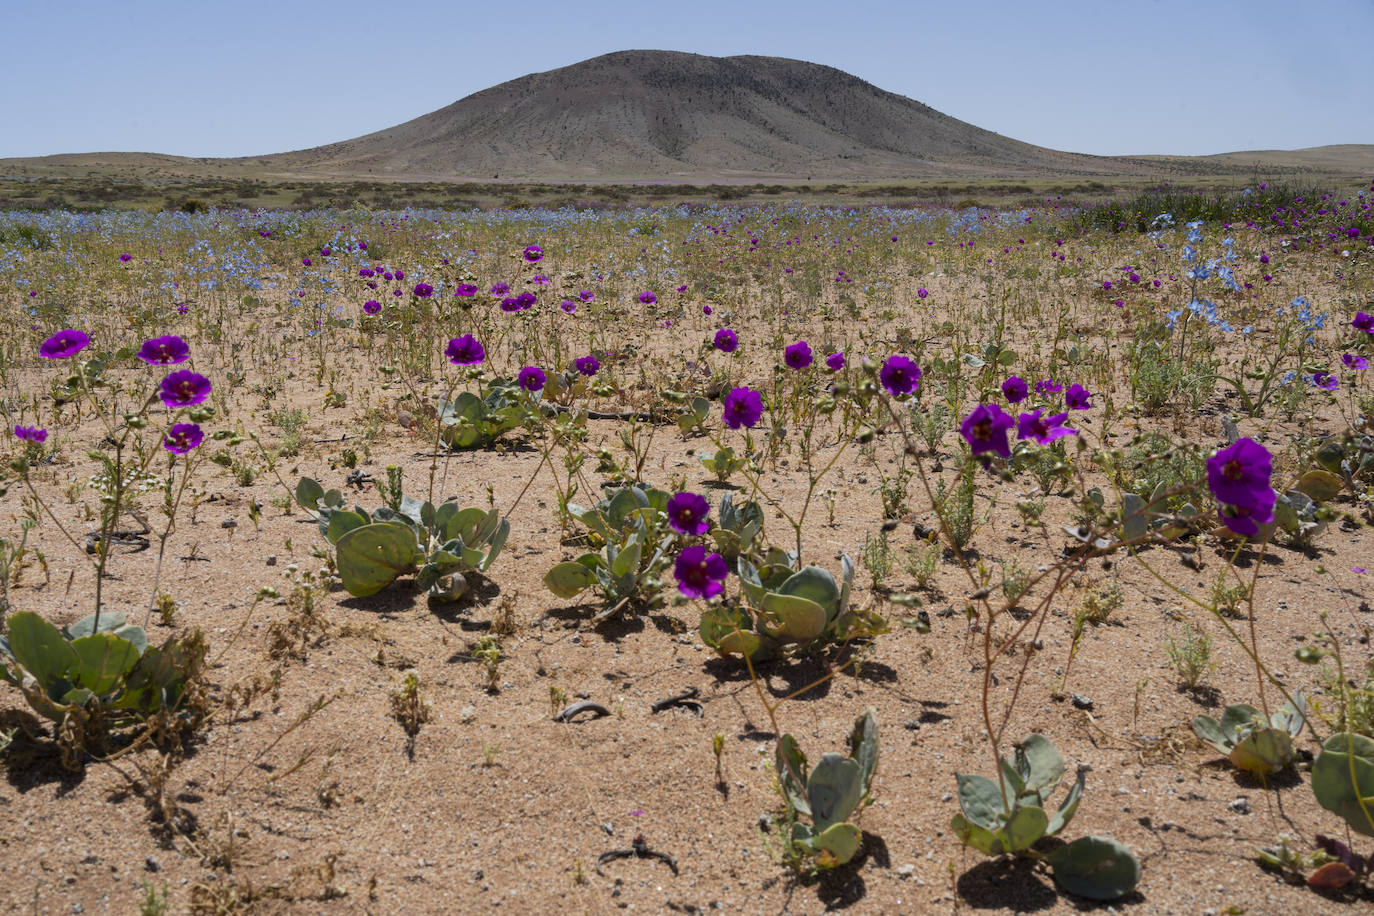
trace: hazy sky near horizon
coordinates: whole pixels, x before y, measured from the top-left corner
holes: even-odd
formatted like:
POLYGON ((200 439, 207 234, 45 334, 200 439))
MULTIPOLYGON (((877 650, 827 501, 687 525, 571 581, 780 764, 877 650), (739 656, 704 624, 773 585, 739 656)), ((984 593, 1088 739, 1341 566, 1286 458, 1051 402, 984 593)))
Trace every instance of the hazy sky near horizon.
POLYGON ((0 157, 100 151, 146 151, 191 156, 245 156, 312 147, 393 126, 505 81, 619 50, 660 48, 719 56, 750 54, 794 58, 829 65, 978 126, 1042 146, 1094 154, 1198 154, 1374 141, 1374 87, 1366 54, 1374 31, 1374 0, 1096 0, 940 2, 921 0, 699 0, 671 5, 642 2, 563 2, 477 3, 399 0, 384 3, 239 0, 231 4, 190 0, 3 0, 6 49, 0 61, 0 157))

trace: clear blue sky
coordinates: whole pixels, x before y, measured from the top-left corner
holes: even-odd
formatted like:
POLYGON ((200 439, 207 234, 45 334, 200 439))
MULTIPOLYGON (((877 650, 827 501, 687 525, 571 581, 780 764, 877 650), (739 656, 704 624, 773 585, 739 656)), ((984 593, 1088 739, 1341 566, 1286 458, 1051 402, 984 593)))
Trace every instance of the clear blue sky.
POLYGON ((0 157, 115 150, 216 157, 273 153, 347 139, 408 120, 500 82, 622 49, 670 49, 713 55, 756 54, 796 58, 833 66, 984 128, 1047 147, 1098 154, 1193 153, 1374 142, 1374 86, 1368 54, 1374 30, 1374 0, 907 0, 688 0, 684 2, 509 2, 233 0, 2 0, 5 46, 0 62, 0 157))

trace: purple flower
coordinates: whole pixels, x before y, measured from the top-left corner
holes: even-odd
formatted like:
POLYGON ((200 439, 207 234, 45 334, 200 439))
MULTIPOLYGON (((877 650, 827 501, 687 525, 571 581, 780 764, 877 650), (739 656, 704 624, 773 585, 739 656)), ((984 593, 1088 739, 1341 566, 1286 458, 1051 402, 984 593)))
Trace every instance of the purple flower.
POLYGON ((903 397, 912 393, 918 387, 922 373, 917 364, 906 356, 900 355, 893 355, 886 361, 879 374, 880 380, 885 389, 894 397, 903 397))
POLYGON ((518 373, 517 380, 518 386, 530 392, 538 392, 544 387, 546 380, 546 374, 541 368, 533 366, 525 366, 518 373))
POLYGON ((587 377, 592 377, 599 371, 600 363, 594 356, 588 355, 574 360, 574 364, 579 373, 587 377))
POLYGON ((328 247, 323 247, 320 251, 321 256, 328 257, 332 254, 332 250, 328 247))
POLYGON ((1253 522, 1266 523, 1272 520, 1276 496, 1270 485, 1272 470, 1272 456, 1265 447, 1247 437, 1240 439, 1230 447, 1220 450, 1207 460, 1208 487, 1217 502, 1248 511, 1235 517, 1239 527, 1223 516, 1224 524, 1238 533, 1250 535, 1255 533, 1253 522))
POLYGON ((529 245, 524 248, 523 254, 524 260, 530 263, 535 263, 541 260, 543 256, 543 252, 541 247, 537 245, 529 245))
POLYGON ((1025 400, 1029 392, 1027 382, 1018 376, 1011 376, 1002 384, 1001 389, 1005 397, 1009 403, 1015 404, 1025 400))
POLYGON ((582 302, 587 303, 593 301, 595 297, 593 292, 589 289, 584 289, 580 291, 579 296, 582 302))
POLYGON ((1008 441, 1008 433, 1015 421, 996 404, 987 403, 978 405, 961 423, 960 431, 970 446, 973 456, 990 451, 1004 458, 1010 458, 1010 447, 1008 441))
POLYGON ((503 297, 510 289, 509 284, 503 281, 498 281, 491 286, 490 290, 490 294, 495 297, 503 297))
POLYGON ((679 590, 685 597, 708 599, 720 594, 724 591, 724 582, 728 575, 728 568, 724 559, 717 553, 708 553, 703 545, 692 545, 683 549, 675 563, 674 573, 678 583, 679 590))
POLYGON ((1374 316, 1362 312, 1358 312, 1351 323, 1354 328, 1373 334, 1374 334, 1374 316))
POLYGON ((575 314, 577 310, 577 303, 570 299, 563 299, 559 307, 566 313, 570 315, 575 314))
POLYGON ((1336 375, 1326 372, 1314 372, 1311 378, 1313 384, 1317 387, 1327 391, 1335 391, 1338 387, 1338 379, 1336 375))
POLYGON ((1064 390, 1063 384, 1057 384, 1051 379, 1045 379, 1035 383, 1035 390, 1037 394, 1043 397, 1047 397, 1051 394, 1058 394, 1064 390))
POLYGON ((375 271, 369 268, 364 267, 359 269, 358 276, 364 278, 369 278, 375 276, 375 271))
POLYGON ((132 260, 132 256, 128 253, 124 253, 119 256, 119 260, 123 263, 127 263, 132 260))
POLYGON ((1076 383, 1070 386, 1066 394, 1066 404, 1070 409, 1077 410, 1084 410, 1091 409, 1092 406, 1090 402, 1091 394, 1087 389, 1080 384, 1076 383))
POLYGON ((520 310, 521 306, 519 300, 515 297, 506 297, 500 302, 500 307, 503 312, 512 313, 520 310))
POLYGON ((380 302, 376 300, 368 300, 362 305, 363 312, 368 315, 373 316, 379 314, 382 309, 380 302))
POLYGON ((395 270, 394 276, 396 281, 403 281, 405 278, 405 273, 401 270, 395 270))
POLYGON ((917 289, 917 294, 920 299, 925 299, 929 295, 928 290, 922 287, 917 289))
POLYGON ((1354 370, 1365 370, 1368 366, 1368 361, 1365 357, 1347 353, 1342 356, 1342 362, 1348 368, 1354 370))
POLYGON ((210 380, 204 376, 189 370, 179 370, 169 374, 162 380, 160 388, 160 398, 167 407, 185 407, 197 405, 204 402, 208 397, 212 388, 210 380))
POLYGON ((40 346, 40 355, 46 358, 54 359, 71 357, 89 345, 91 339, 85 332, 74 329, 64 329, 47 338, 40 346))
POLYGON ((312 262, 308 256, 302 258, 302 266, 311 266, 312 262))
POLYGON ((552 280, 547 276, 542 274, 537 274, 530 279, 532 283, 538 286, 548 285, 552 280))
POLYGON ((702 313, 706 316, 710 316, 713 312, 713 308, 708 304, 702 305, 702 313))
POLYGON ((731 429, 738 429, 742 427, 753 427, 762 416, 763 404, 761 393, 746 387, 738 387, 731 390, 724 399, 723 422, 731 429))
POLYGON ((1032 412, 1020 414, 1017 423, 1018 439, 1032 439, 1043 445, 1064 437, 1077 434, 1076 430, 1063 425, 1068 415, 1064 412, 1048 417, 1042 417, 1042 410, 1038 409, 1032 412))
POLYGON ((449 340, 445 353, 451 363, 458 365, 474 365, 482 362, 485 357, 485 348, 472 334, 449 340))
POLYGON ((454 293, 455 297, 473 297, 478 291, 478 287, 473 284, 467 283, 462 283, 457 285, 454 293))
POLYGON ((639 293, 638 300, 641 304, 650 305, 657 303, 657 298, 656 294, 648 290, 639 293))
POLYGON ((413 288, 413 294, 419 298, 428 298, 432 296, 434 290, 432 285, 425 283, 416 283, 413 288))
POLYGON ((713 343, 715 348, 725 353, 732 353, 738 348, 738 341, 736 333, 732 329, 726 328, 721 328, 715 333, 713 343))
POLYGON ((689 287, 684 284, 677 287, 677 292, 681 293, 685 293, 689 287))
POLYGON ((167 365, 178 364, 190 358, 189 346, 181 337, 174 335, 166 335, 146 340, 135 355, 149 365, 167 365))
POLYGON ((13 429, 14 434, 18 439, 29 442, 40 444, 46 440, 48 433, 46 429, 41 428, 16 425, 13 429))
POLYGON ((829 369, 834 372, 838 372, 844 368, 846 364, 845 356, 843 352, 836 352, 829 354, 826 358, 826 364, 829 369))
POLYGON ((189 306, 184 303, 179 303, 176 307, 177 314, 184 315, 189 312, 189 306))
POLYGON ((199 425, 192 423, 180 423, 172 426, 164 438, 163 447, 168 451, 174 454, 183 455, 195 448, 203 441, 204 435, 199 425))
POLYGON ((784 362, 790 369, 800 370, 810 366, 813 361, 812 350, 804 339, 786 347, 784 351, 784 362))
POLYGON ((681 534, 694 536, 707 534, 710 527, 707 517, 710 509, 709 504, 703 496, 689 492, 678 492, 668 500, 666 511, 670 527, 681 534))
POLYGON ((516 297, 516 301, 520 310, 525 310, 530 308, 537 303, 537 297, 534 293, 527 291, 523 291, 516 297))

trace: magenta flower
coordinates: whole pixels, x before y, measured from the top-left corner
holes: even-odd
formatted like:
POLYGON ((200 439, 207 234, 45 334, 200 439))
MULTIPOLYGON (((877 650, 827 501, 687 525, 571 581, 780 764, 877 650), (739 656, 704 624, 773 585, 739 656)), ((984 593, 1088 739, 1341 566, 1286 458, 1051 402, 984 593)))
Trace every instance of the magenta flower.
POLYGON ((577 303, 570 299, 564 299, 560 304, 560 308, 566 313, 570 315, 575 314, 577 310, 577 303))
POLYGON ((762 416, 763 404, 761 393, 746 387, 738 387, 731 390, 724 398, 723 421, 728 428, 753 427, 762 416))
POLYGON ((495 297, 501 297, 508 293, 510 288, 508 283, 502 281, 498 281, 491 286, 490 290, 490 294, 495 297))
POLYGON ((85 332, 74 329, 64 329, 47 338, 40 346, 40 355, 46 358, 54 359, 71 357, 89 345, 91 339, 85 332))
POLYGON ((1042 416, 1042 410, 1038 409, 1032 412, 1020 414, 1017 423, 1018 439, 1031 439, 1045 446, 1058 439, 1077 434, 1077 430, 1063 425, 1068 415, 1064 412, 1048 417, 1042 416))
POLYGON ((826 364, 829 369, 834 372, 842 371, 846 364, 846 360, 843 352, 835 352, 830 354, 826 358, 826 364))
POLYGON ((419 298, 428 298, 432 296, 434 290, 432 285, 425 283, 416 283, 413 288, 413 294, 419 298))
POLYGON ((523 291, 516 297, 516 301, 520 310, 527 310, 537 303, 537 297, 534 293, 527 291, 523 291))
POLYGON ((1348 368, 1354 370, 1365 370, 1368 366, 1368 360, 1362 356, 1347 353, 1342 355, 1342 362, 1348 368))
POLYGON ((547 275, 537 274, 531 278, 531 282, 535 285, 540 286, 551 284, 551 280, 547 275))
POLYGON ((375 270, 364 267, 359 269, 358 276, 364 278, 370 278, 375 276, 375 270))
POLYGON ((174 454, 183 455, 195 448, 203 441, 204 435, 199 425, 192 423, 180 423, 172 426, 164 438, 163 447, 168 451, 174 454))
POLYGON ((702 313, 706 316, 710 316, 713 312, 713 308, 708 304, 702 305, 702 313))
POLYGON ((1028 395, 1029 391, 1027 382, 1018 376, 1011 376, 1002 384, 1001 389, 1005 397, 1009 403, 1015 404, 1025 400, 1028 395))
POLYGON ((925 299, 929 295, 928 290, 922 287, 917 289, 917 294, 920 299, 925 299))
POLYGON ((1042 397, 1047 397, 1052 394, 1058 394, 1064 390, 1063 384, 1057 384, 1051 379, 1044 379, 1035 384, 1035 392, 1042 397))
POLYGON ((307 267, 312 265, 311 259, 307 256, 302 258, 302 265, 307 267))
POLYGON ((695 536, 706 534, 710 528, 708 518, 710 506, 703 496, 689 492, 678 492, 668 500, 666 511, 670 527, 681 534, 695 536))
POLYGON ((531 263, 535 263, 541 260, 543 256, 543 251, 541 247, 537 245, 530 245, 525 247, 523 254, 525 261, 531 263))
POLYGON ((46 439, 48 434, 47 429, 17 425, 13 429, 14 435, 21 440, 38 444, 42 444, 46 439))
POLYGON ((323 247, 320 251, 321 256, 328 257, 332 254, 332 250, 328 247, 323 247))
POLYGON ((455 297, 473 297, 478 291, 478 287, 473 284, 467 283, 462 283, 457 285, 454 293, 455 297))
POLYGON ((1091 409, 1092 406, 1090 402, 1091 394, 1086 388, 1076 383, 1070 386, 1066 394, 1066 404, 1070 409, 1077 410, 1084 410, 1091 409))
POLYGON ((160 387, 160 398, 167 407, 185 407, 198 405, 207 399, 212 390, 211 381, 204 376, 189 370, 178 370, 167 375, 162 381, 160 387))
POLYGON ((906 356, 900 355, 893 355, 886 361, 879 374, 880 380, 885 389, 894 397, 904 397, 914 392, 919 385, 922 373, 917 364, 906 356))
POLYGON ((732 329, 726 328, 721 328, 715 333, 713 344, 716 349, 726 353, 732 353, 737 349, 738 345, 737 335, 732 329))
POLYGON ((123 263, 127 263, 132 260, 132 256, 128 253, 124 253, 119 256, 119 260, 123 263))
POLYGON ((1258 511, 1265 517, 1255 519, 1261 522, 1272 520, 1272 511, 1276 497, 1270 485, 1272 470, 1272 456, 1264 446, 1247 437, 1216 453, 1207 461, 1208 487, 1218 502, 1258 511))
POLYGON ((638 300, 641 304, 650 305, 657 303, 657 298, 656 294, 648 290, 639 293, 638 300))
POLYGON ((587 377, 592 377, 599 371, 601 363, 594 356, 588 355, 574 360, 574 364, 579 373, 587 377))
POLYGON ((445 353, 451 363, 458 365, 474 365, 482 362, 485 357, 485 348, 472 334, 449 340, 445 353))
POLYGON ((405 280, 405 275, 404 271, 398 269, 394 273, 395 280, 399 282, 405 280))
POLYGON ((973 456, 990 451, 1004 458, 1010 458, 1010 447, 1008 441, 1008 433, 1013 425, 1013 419, 996 404, 984 403, 973 409, 961 424, 960 431, 970 446, 973 456))
POLYGON ((546 374, 541 368, 533 366, 525 366, 519 372, 517 378, 517 384, 523 389, 530 392, 537 392, 543 389, 546 381, 546 374))
POLYGON ((190 358, 189 347, 181 337, 174 335, 166 335, 146 340, 135 355, 149 365, 169 365, 182 363, 190 358))
POLYGON ((595 297, 593 292, 589 289, 584 289, 579 292, 579 297, 582 302, 587 303, 593 301, 595 297))
POLYGON ((1326 391, 1335 391, 1338 387, 1338 379, 1336 375, 1326 372, 1314 372, 1311 378, 1313 385, 1326 391))
POLYGON ((799 370, 806 368, 812 364, 813 360, 812 350, 804 339, 786 347, 784 351, 784 362, 790 369, 799 370))
POLYGON ((503 312, 512 313, 519 311, 522 307, 517 297, 504 297, 500 303, 500 307, 503 312))
POLYGON ((1354 328, 1364 331, 1368 333, 1374 334, 1374 316, 1362 312, 1358 312, 1351 323, 1354 328))
POLYGON ((178 314, 183 315, 187 314, 189 311, 189 306, 184 303, 180 303, 176 305, 176 310, 178 314))
POLYGON ((674 572, 680 592, 686 597, 708 599, 721 594, 724 590, 723 584, 729 573, 725 560, 717 553, 708 553, 703 545, 692 545, 683 549, 675 563, 674 572))
POLYGON ((374 316, 380 313, 382 309, 380 302, 376 300, 367 300, 362 307, 364 313, 370 316, 374 316))

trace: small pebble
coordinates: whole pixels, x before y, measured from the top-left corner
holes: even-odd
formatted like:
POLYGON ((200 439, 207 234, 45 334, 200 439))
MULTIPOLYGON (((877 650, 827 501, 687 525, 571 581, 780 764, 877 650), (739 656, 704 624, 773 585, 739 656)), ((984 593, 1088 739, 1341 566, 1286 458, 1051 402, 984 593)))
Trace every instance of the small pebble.
POLYGON ((1084 695, 1074 694, 1072 697, 1072 705, 1076 708, 1082 710, 1092 710, 1094 707, 1094 702, 1091 698, 1084 695))

